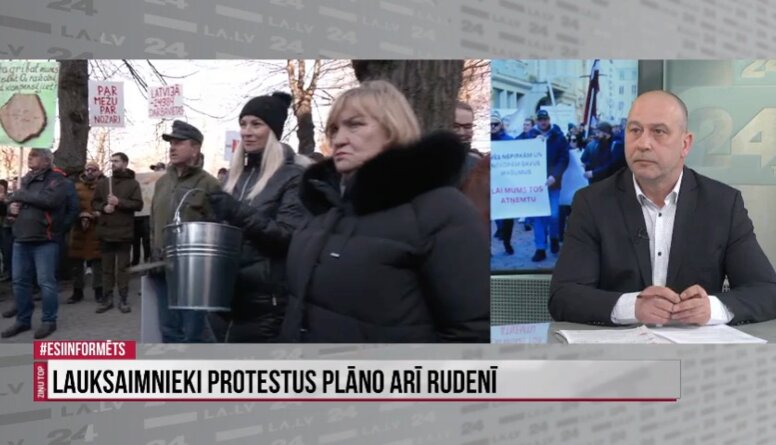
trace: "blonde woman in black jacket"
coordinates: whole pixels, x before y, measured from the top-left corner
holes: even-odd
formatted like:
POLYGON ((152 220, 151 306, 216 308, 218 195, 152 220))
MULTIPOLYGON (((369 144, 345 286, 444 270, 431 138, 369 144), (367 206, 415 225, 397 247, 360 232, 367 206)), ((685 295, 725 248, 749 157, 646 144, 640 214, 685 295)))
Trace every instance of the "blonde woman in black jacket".
POLYGON ((405 97, 392 85, 383 81, 370 81, 344 93, 333 105, 325 128, 334 156, 309 168, 302 178, 301 199, 313 218, 294 234, 288 256, 288 271, 291 294, 283 330, 284 340, 309 342, 489 342, 489 256, 486 232, 474 207, 455 186, 467 152, 454 133, 438 133, 421 139, 417 120, 405 97))
POLYGON ((279 142, 292 96, 277 91, 271 95, 255 97, 244 105, 239 117, 241 142, 234 155, 224 187, 225 193, 212 195, 211 201, 218 218, 243 229, 244 242, 231 312, 224 317, 213 316, 209 319, 218 340, 229 342, 272 342, 278 334, 283 318, 286 300, 285 267, 286 256, 292 233, 305 220, 305 213, 299 200, 298 187, 306 163, 287 146, 279 142))

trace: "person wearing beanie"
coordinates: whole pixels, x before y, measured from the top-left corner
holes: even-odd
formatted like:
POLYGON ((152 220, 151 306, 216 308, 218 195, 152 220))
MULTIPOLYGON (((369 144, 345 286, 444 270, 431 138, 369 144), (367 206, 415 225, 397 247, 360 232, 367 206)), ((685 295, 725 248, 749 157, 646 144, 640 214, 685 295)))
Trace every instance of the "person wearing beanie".
POLYGON ((210 315, 210 323, 217 340, 228 342, 246 342, 253 343, 273 341, 278 335, 286 307, 285 261, 292 233, 305 221, 305 212, 299 200, 298 186, 306 163, 288 146, 280 142, 292 97, 287 93, 275 92, 270 95, 254 97, 245 104, 239 115, 241 141, 234 154, 224 186, 224 192, 211 195, 211 204, 218 219, 243 229, 244 241, 231 312, 210 315))

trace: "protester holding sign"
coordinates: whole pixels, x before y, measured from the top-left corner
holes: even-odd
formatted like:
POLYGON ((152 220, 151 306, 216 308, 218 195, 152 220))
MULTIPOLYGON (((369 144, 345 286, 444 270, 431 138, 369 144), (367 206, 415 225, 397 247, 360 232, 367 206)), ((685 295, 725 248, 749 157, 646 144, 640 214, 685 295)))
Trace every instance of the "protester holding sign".
POLYGON ((546 141, 546 154, 547 180, 545 184, 549 191, 551 216, 533 218, 535 251, 532 261, 539 262, 546 259, 547 235, 549 231, 551 253, 557 254, 560 249, 559 238, 560 234, 559 227, 559 201, 562 177, 569 161, 568 143, 561 129, 556 125, 551 123, 550 114, 545 110, 539 110, 537 114, 537 128, 539 132, 539 137, 546 141))
POLYGON ((135 177, 135 172, 128 168, 129 159, 126 154, 120 152, 111 155, 112 177, 105 178, 98 183, 92 202, 93 208, 100 212, 97 231, 102 253, 103 281, 105 292, 103 300, 95 312, 102 313, 113 308, 113 287, 117 285, 120 299, 119 309, 123 314, 131 311, 128 300, 129 284, 129 276, 127 269, 130 263, 130 252, 134 234, 134 213, 143 209, 143 201, 140 186, 135 177))
MULTIPOLYGON (((507 255, 514 255, 514 250, 511 244, 512 233, 514 224, 514 219, 510 218, 511 219, 496 220, 497 229, 495 235, 495 237, 502 240, 507 255)), ((498 113, 492 113, 490 121, 490 129, 491 141, 509 141, 514 139, 506 133, 502 119, 498 113)))
POLYGON ((313 166, 304 173, 300 194, 303 204, 315 217, 293 235, 288 257, 289 282, 291 293, 283 333, 286 340, 308 342, 489 342, 489 285, 488 248, 479 215, 469 201, 455 186, 466 155, 465 147, 455 134, 444 132, 421 138, 417 119, 405 97, 390 82, 369 81, 344 93, 334 102, 327 120, 326 131, 334 156, 313 166))
POLYGON ((305 221, 305 212, 299 199, 298 187, 307 158, 298 157, 290 147, 279 142, 292 98, 288 93, 275 92, 271 95, 255 97, 245 104, 239 116, 241 142, 235 151, 224 187, 225 193, 211 194, 211 203, 218 219, 243 229, 244 242, 231 312, 226 317, 228 323, 225 330, 219 328, 221 314, 210 317, 216 338, 229 342, 264 342, 273 340, 279 333, 285 311, 287 298, 285 265, 288 248, 293 231, 305 221))

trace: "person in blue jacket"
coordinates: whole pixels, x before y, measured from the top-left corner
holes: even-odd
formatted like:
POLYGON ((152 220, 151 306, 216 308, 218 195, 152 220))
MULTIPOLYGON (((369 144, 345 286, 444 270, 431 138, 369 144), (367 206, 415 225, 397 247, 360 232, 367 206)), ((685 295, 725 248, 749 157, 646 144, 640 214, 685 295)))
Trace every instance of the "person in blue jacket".
POLYGON ((536 117, 538 134, 537 136, 546 140, 546 155, 547 177, 545 184, 549 192, 549 196, 551 215, 532 218, 534 229, 534 240, 536 250, 531 260, 535 262, 546 260, 547 238, 548 231, 550 238, 550 249, 553 254, 557 254, 560 248, 559 235, 559 200, 562 176, 569 163, 568 142, 560 127, 552 123, 549 113, 545 110, 539 110, 536 117))

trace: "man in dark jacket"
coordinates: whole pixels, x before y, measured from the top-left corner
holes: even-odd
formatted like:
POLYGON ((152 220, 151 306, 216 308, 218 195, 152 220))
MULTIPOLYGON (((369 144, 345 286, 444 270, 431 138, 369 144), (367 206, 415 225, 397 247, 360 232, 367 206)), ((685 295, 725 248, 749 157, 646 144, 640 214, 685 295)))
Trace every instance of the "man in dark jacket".
POLYGON ((455 115, 453 129, 467 148, 467 153, 458 184, 459 188, 462 188, 464 183, 474 168, 482 157, 479 153, 472 149, 471 145, 473 139, 474 117, 474 110, 468 103, 460 101, 456 101, 455 115))
POLYGON ((28 165, 31 171, 23 178, 21 188, 13 194, 8 210, 9 218, 14 219, 13 228, 14 241, 13 256, 13 286, 17 311, 15 324, 2 332, 1 336, 5 339, 31 329, 31 319, 34 308, 32 293, 33 279, 37 274, 37 282, 41 289, 43 313, 41 326, 37 329, 34 336, 38 339, 46 337, 56 330, 58 303, 56 271, 59 254, 58 237, 63 234, 66 202, 66 189, 63 183, 67 179, 52 170, 53 153, 49 150, 43 149, 31 149, 28 158, 28 165))
POLYGON ((117 153, 111 156, 113 177, 105 178, 98 183, 92 202, 92 208, 99 212, 97 231, 102 257, 104 294, 102 304, 97 308, 96 313, 103 313, 113 307, 113 287, 117 284, 120 298, 119 309, 123 314, 131 311, 128 301, 129 275, 126 270, 130 263, 130 252, 134 234, 134 212, 142 210, 143 202, 139 184, 135 179, 135 172, 128 168, 129 159, 125 153, 117 153))
MULTIPOLYGON (((63 230, 58 240, 59 246, 59 261, 57 271, 57 277, 58 281, 70 278, 70 272, 68 268, 68 249, 67 236, 74 225, 79 213, 79 201, 77 192, 73 181, 68 179, 63 183, 66 193, 66 200, 63 230)), ((54 165, 53 171, 67 178, 68 174, 63 170, 54 165)))
POLYGON ((547 237, 548 227, 551 244, 550 248, 552 253, 559 253, 559 200, 562 176, 569 162, 568 143, 561 129, 556 125, 551 123, 549 113, 545 110, 538 110, 537 115, 537 125, 540 137, 546 141, 546 154, 547 180, 544 186, 548 187, 551 216, 538 217, 531 219, 534 223, 534 238, 536 250, 531 261, 538 262, 546 260, 547 237))
MULTIPOLYGON (((155 184, 150 217, 151 231, 152 261, 161 260, 164 247, 163 230, 165 226, 173 222, 175 210, 186 196, 185 205, 179 209, 182 222, 214 220, 214 216, 207 196, 221 190, 218 180, 202 168, 204 160, 201 150, 204 135, 195 127, 185 122, 176 120, 172 126, 172 132, 164 134, 162 138, 170 144, 170 163, 165 174, 155 184), (193 189, 198 189, 205 192, 185 194, 193 189)), ((158 306, 162 339, 163 343, 199 343, 207 340, 205 312, 194 310, 175 310, 169 309, 165 274, 157 274, 150 277, 151 285, 155 289, 158 299, 158 306)))
POLYGON ((501 117, 497 113, 493 113, 491 116, 490 125, 491 141, 513 140, 515 139, 507 134, 501 117))
POLYGON ((626 165, 624 154, 624 146, 623 142, 614 136, 612 126, 606 122, 600 122, 596 130, 593 141, 586 147, 581 159, 585 166, 585 176, 591 184, 603 180, 615 173, 626 165))
POLYGON ((530 118, 525 118, 523 125, 523 131, 514 139, 519 140, 532 139, 540 134, 539 130, 535 128, 535 123, 534 119, 530 118))

